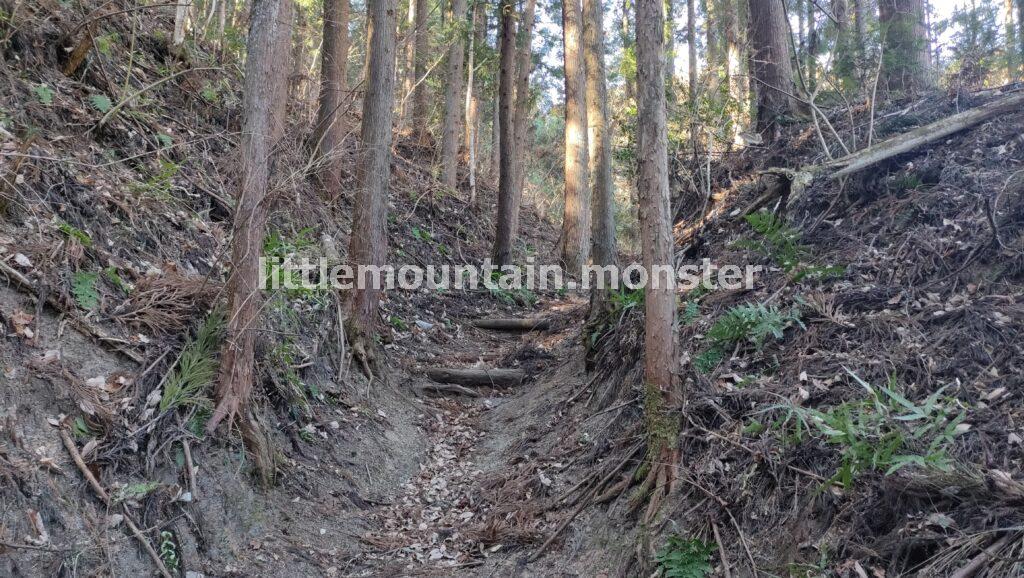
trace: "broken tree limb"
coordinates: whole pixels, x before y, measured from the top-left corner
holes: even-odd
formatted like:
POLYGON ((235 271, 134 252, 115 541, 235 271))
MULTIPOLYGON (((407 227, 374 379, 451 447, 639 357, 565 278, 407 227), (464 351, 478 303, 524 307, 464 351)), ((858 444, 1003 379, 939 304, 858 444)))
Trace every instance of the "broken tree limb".
POLYGON ((481 394, 477 391, 460 385, 450 384, 435 383, 423 385, 420 389, 423 392, 431 393, 450 394, 464 395, 468 397, 481 397, 481 394))
POLYGON ((550 328, 550 320, 546 318, 492 318, 488 319, 479 319, 472 322, 473 326, 482 329, 486 329, 502 331, 523 331, 546 330, 550 328))
POLYGON ((1024 91, 1002 97, 976 107, 904 133, 851 154, 824 164, 822 168, 827 170, 838 169, 830 174, 830 178, 837 179, 859 171, 883 161, 912 150, 983 122, 1002 114, 1017 111, 1024 107, 1024 91))
POLYGON ((504 387, 520 385, 525 377, 525 371, 518 369, 465 369, 431 368, 426 371, 427 378, 440 383, 451 383, 466 386, 485 386, 504 387))

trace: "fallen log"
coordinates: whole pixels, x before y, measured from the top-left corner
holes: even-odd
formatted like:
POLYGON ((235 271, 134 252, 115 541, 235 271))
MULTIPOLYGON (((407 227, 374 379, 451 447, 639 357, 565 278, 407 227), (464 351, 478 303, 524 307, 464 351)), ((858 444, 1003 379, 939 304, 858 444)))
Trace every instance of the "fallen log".
POLYGON ((520 385, 525 377, 525 372, 520 369, 462 369, 440 368, 431 368, 426 371, 427 378, 440 383, 456 384, 466 386, 482 386, 505 387, 520 385))
POLYGON ((942 119, 899 135, 838 159, 826 163, 820 167, 828 170, 837 169, 830 174, 830 178, 837 179, 859 171, 878 163, 912 150, 978 124, 1002 114, 1018 111, 1024 106, 1024 91, 1002 97, 963 112, 942 119))
POLYGON ((551 324, 549 319, 545 318, 492 318, 488 319, 479 319, 472 322, 473 326, 482 329, 486 329, 502 331, 532 331, 536 330, 540 331, 549 329, 551 324))

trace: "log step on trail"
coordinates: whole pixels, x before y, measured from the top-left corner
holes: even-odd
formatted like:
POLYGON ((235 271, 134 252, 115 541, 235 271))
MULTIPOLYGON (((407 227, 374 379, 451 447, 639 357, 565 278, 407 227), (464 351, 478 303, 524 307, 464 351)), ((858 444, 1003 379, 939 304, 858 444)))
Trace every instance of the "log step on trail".
POLYGON ((440 368, 431 368, 426 371, 427 377, 435 382, 461 385, 466 386, 482 386, 505 387, 520 385, 525 377, 525 372, 520 369, 462 369, 440 368))
POLYGON ((546 318, 490 318, 486 319, 479 319, 472 322, 473 326, 481 329, 485 329, 503 331, 522 331, 547 330, 551 327, 550 319, 546 318))

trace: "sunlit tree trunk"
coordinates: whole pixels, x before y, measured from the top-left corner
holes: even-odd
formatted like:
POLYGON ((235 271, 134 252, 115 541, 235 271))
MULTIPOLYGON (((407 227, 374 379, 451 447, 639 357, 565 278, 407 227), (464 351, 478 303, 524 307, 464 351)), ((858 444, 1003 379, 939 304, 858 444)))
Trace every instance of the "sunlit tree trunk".
POLYGON ((499 267, 511 263, 512 254, 515 199, 516 193, 514 189, 514 124, 513 119, 514 109, 515 59, 516 52, 515 31, 515 0, 502 0, 500 16, 500 40, 499 84, 498 93, 499 173, 498 209, 497 213, 495 242, 492 254, 493 263, 499 267))
POLYGON ((676 355, 675 316, 676 304, 674 282, 656 273, 661 268, 671 268, 673 261, 669 189, 666 114, 663 67, 663 26, 661 20, 662 11, 659 0, 636 0, 636 11, 638 87, 638 185, 641 240, 643 265, 650 276, 645 291, 644 381, 648 452, 651 467, 645 485, 651 497, 648 519, 675 484, 679 453, 677 446, 679 411, 681 404, 681 393, 674 375, 677 359, 676 355))
POLYGON ((183 43, 187 30, 187 23, 192 2, 189 0, 179 0, 175 7, 175 13, 174 26, 172 40, 172 45, 176 47, 183 43))
MULTIPOLYGON (((593 263, 601 266, 615 264, 617 259, 615 234, 610 125, 608 121, 608 111, 604 47, 603 9, 601 0, 583 0, 584 48, 586 71, 586 95, 588 130, 589 170, 591 176, 592 250, 593 263)), ((607 302, 608 289, 601 291, 595 289, 592 294, 591 315, 601 312, 607 302)))
POLYGON ((723 13, 725 24, 727 48, 727 74, 729 94, 735 107, 730 119, 731 125, 731 138, 733 142, 737 142, 739 131, 743 129, 748 119, 746 114, 748 101, 747 84, 745 80, 744 61, 742 57, 743 42, 740 24, 740 8, 742 0, 727 0, 723 13))
POLYGON ((341 172, 340 145, 346 129, 341 109, 346 88, 346 79, 349 42, 348 28, 349 0, 324 0, 323 25, 323 36, 321 50, 321 76, 317 122, 313 135, 313 144, 321 157, 319 174, 322 188, 328 197, 337 198, 341 192, 341 172))
MULTIPOLYGON (((362 113, 361 140, 355 166, 356 184, 352 232, 350 241, 349 258, 353 266, 365 265, 382 266, 385 260, 387 243, 386 230, 387 197, 390 174, 393 105, 396 53, 396 0, 367 0, 367 47, 368 73, 362 113)), ((354 351, 368 362, 372 361, 375 330, 378 317, 379 288, 366 283, 364 288, 354 287, 351 296, 350 333, 354 351)))
POLYGON ((806 61, 807 81, 807 87, 808 91, 813 92, 816 86, 816 60, 815 56, 817 51, 816 22, 816 14, 814 0, 806 0, 806 7, 807 40, 805 56, 806 61))
POLYGON ((671 87, 675 74, 675 29, 673 0, 663 0, 663 7, 665 43, 665 68, 666 86, 671 87))
POLYGON ((778 120, 796 110, 796 102, 793 96, 793 72, 787 38, 789 34, 785 19, 782 0, 748 0, 748 17, 751 48, 752 75, 757 84, 757 129, 768 141, 773 140, 778 128, 778 120), (769 132, 770 127, 776 129, 769 132))
MULTIPOLYGON (((590 247, 589 222, 590 209, 588 180, 587 127, 585 99, 585 66, 582 57, 582 11, 579 0, 562 0, 565 104, 564 210, 561 237, 561 256, 564 267, 572 273, 579 272, 587 259, 590 247)), ((663 21, 659 16, 659 34, 664 37, 663 21)))
POLYGON ((428 15, 428 0, 416 0, 415 28, 416 32, 414 40, 415 61, 414 72, 414 86, 412 96, 412 117, 413 129, 420 143, 426 143, 430 136, 428 124, 429 120, 428 85, 425 77, 429 66, 429 52, 430 48, 429 31, 427 27, 428 15))
POLYGON ((270 158, 277 142, 283 135, 292 21, 292 0, 261 0, 253 5, 248 39, 243 91, 243 115, 239 146, 241 157, 241 179, 232 226, 231 251, 231 271, 226 289, 228 313, 218 381, 215 392, 216 406, 205 429, 212 433, 222 421, 237 422, 263 483, 272 482, 274 461, 266 439, 250 413, 251 390, 256 379, 254 364, 254 346, 259 323, 258 316, 263 299, 260 286, 264 274, 260 266, 268 213, 266 198, 270 173, 270 158))
POLYGON ((883 39, 882 77, 887 90, 912 93, 932 86, 930 70, 930 51, 926 26, 923 0, 879 0, 879 18, 883 39))
POLYGON ((459 125, 463 99, 465 43, 464 27, 466 19, 467 4, 465 0, 451 0, 448 20, 457 31, 455 37, 448 48, 447 63, 448 72, 446 84, 444 112, 442 123, 442 137, 440 153, 441 182, 449 188, 455 188, 457 179, 459 141, 461 134, 459 125))
POLYGON ((635 58, 635 46, 631 15, 633 14, 631 0, 623 0, 622 7, 622 17, 620 23, 620 38, 623 48, 623 63, 629 63, 619 72, 623 75, 625 94, 627 101, 634 102, 636 97, 635 58))
POLYGON ((473 33, 470 39, 465 109, 465 129, 464 144, 469 175, 470 193, 470 203, 476 205, 480 122, 479 118, 480 110, 480 98, 476 83, 476 71, 477 63, 476 54, 486 42, 487 26, 486 3, 475 1, 472 13, 473 33))
POLYGON ((535 0, 524 0, 524 8, 517 36, 518 40, 516 71, 515 102, 513 115, 514 185, 514 193, 511 230, 513 238, 517 235, 520 211, 525 179, 527 162, 529 157, 528 132, 531 122, 532 97, 529 82, 532 71, 532 32, 534 24, 535 0))
POLYGON ((691 102, 691 107, 695 106, 697 94, 698 78, 696 12, 695 7, 696 0, 687 0, 687 31, 688 53, 688 77, 689 95, 691 102))
POLYGON ((412 119, 413 101, 412 97, 415 84, 417 80, 416 73, 416 36, 419 32, 417 28, 417 14, 418 0, 408 0, 408 8, 406 26, 407 31, 404 45, 403 66, 403 80, 400 94, 399 111, 399 122, 401 130, 405 130, 409 125, 412 119))

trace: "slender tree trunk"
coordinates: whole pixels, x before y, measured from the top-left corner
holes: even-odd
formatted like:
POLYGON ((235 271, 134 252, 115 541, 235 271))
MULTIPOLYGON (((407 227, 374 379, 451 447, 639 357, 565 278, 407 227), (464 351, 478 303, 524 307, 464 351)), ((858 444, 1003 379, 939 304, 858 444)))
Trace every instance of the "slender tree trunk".
MULTIPOLYGON (((586 71, 586 95, 588 130, 589 166, 592 188, 591 196, 592 230, 592 256, 594 264, 602 266, 617 264, 615 232, 610 125, 608 121, 608 111, 604 47, 603 8, 601 0, 583 0, 583 28, 586 71)), ((600 290, 594 289, 592 293, 591 316, 603 311, 610 289, 600 290)))
POLYGON ((514 232, 513 228, 515 203, 514 176, 514 128, 513 115, 514 111, 513 92, 515 81, 515 0, 502 0, 500 16, 500 51, 498 96, 499 160, 499 187, 495 242, 492 254, 494 264, 499 267, 511 263, 514 232))
POLYGON ((1004 0, 1004 26, 1006 38, 1006 55, 1007 77, 1012 80, 1016 77, 1020 60, 1016 52, 1016 29, 1014 21, 1014 0, 1004 0))
POLYGON ((688 51, 688 74, 689 96, 691 103, 691 107, 695 107, 697 95, 698 77, 697 46, 696 19, 695 0, 687 0, 687 29, 688 51))
POLYGON ((705 53, 708 82, 711 83, 712 79, 721 74, 723 62, 719 29, 720 21, 719 6, 715 3, 719 0, 704 0, 706 47, 705 53))
POLYGON ((305 94, 307 89, 306 74, 307 67, 305 63, 307 54, 306 43, 309 34, 305 10, 299 5, 294 11, 294 26, 292 40, 292 53, 291 62, 292 68, 289 78, 289 90, 288 101, 294 105, 305 101, 305 94))
POLYGON ((735 113, 731 115, 731 139, 735 144, 739 144, 738 135, 748 120, 746 114, 748 98, 747 87, 744 76, 742 52, 743 44, 740 23, 740 4, 742 0, 727 0, 723 14, 725 24, 727 47, 727 72, 729 94, 736 107, 735 113))
POLYGON ((867 39, 867 25, 866 21, 867 17, 867 9, 865 5, 868 0, 852 0, 853 5, 855 56, 856 60, 857 80, 864 80, 863 74, 866 69, 867 39))
POLYGON ((815 5, 813 0, 806 0, 807 43, 805 56, 806 60, 807 80, 807 88, 809 92, 814 92, 816 85, 816 59, 817 45, 816 18, 815 5))
POLYGON ((638 183, 642 260, 649 277, 645 292, 645 330, 644 343, 645 417, 647 421, 648 453, 651 469, 644 487, 651 488, 651 500, 647 518, 655 511, 661 500, 674 487, 679 456, 677 435, 681 394, 673 371, 677 364, 675 326, 675 289, 672 275, 667 279, 657 273, 662 267, 671 269, 673 262, 673 243, 671 234, 665 93, 663 79, 663 39, 660 0, 636 0, 636 18, 638 65, 638 137, 639 178, 638 183))
POLYGON ((620 71, 624 79, 624 85, 626 100, 629 102, 635 102, 636 94, 635 57, 634 35, 630 17, 633 11, 632 9, 631 0, 623 0, 622 7, 622 17, 620 23, 620 38, 623 48, 623 63, 630 63, 620 71))
POLYGON ((458 31, 448 50, 447 63, 448 72, 447 76, 440 156, 441 174, 441 181, 445 186, 454 189, 457 183, 458 152, 461 133, 459 125, 461 105, 463 95, 465 42, 464 25, 466 20, 467 0, 450 0, 449 20, 454 28, 458 31))
POLYGON ((882 76, 884 84, 889 91, 912 93, 929 88, 932 84, 930 72, 930 51, 925 21, 924 5, 923 0, 879 0, 879 19, 883 37, 883 47, 882 76))
POLYGON ((404 47, 404 64, 403 69, 404 75, 400 99, 399 122, 403 130, 409 125, 412 119, 413 102, 412 97, 414 86, 417 80, 416 71, 416 37, 419 32, 417 28, 418 0, 408 0, 407 29, 407 36, 404 47))
POLYGON ((428 5, 427 0, 416 0, 415 14, 415 27, 416 31, 414 40, 415 62, 414 70, 415 76, 412 98, 412 121, 417 140, 422 144, 426 144, 430 140, 429 125, 428 83, 425 78, 429 64, 429 52, 430 48, 429 31, 427 27, 428 13, 428 5))
POLYGON ((172 40, 172 45, 176 47, 183 43, 187 30, 187 23, 190 9, 192 4, 191 0, 179 0, 175 8, 175 13, 174 26, 172 40))
POLYGON ((470 194, 470 203, 475 206, 477 193, 476 186, 478 162, 479 120, 479 110, 480 100, 476 85, 476 53, 486 40, 487 27, 486 4, 476 0, 473 6, 472 14, 473 30, 469 46, 468 76, 466 90, 465 113, 465 128, 464 145, 469 176, 470 194))
MULTIPOLYGON (((501 130, 500 127, 500 94, 496 89, 492 105, 490 164, 490 173, 492 180, 496 183, 498 182, 500 173, 500 160, 501 156, 500 139, 501 130)), ((499 39, 500 37, 500 28, 499 30, 499 39)))
POLYGON ((531 118, 532 101, 529 81, 532 71, 532 35, 535 11, 535 0, 524 0, 524 9, 518 32, 518 46, 516 70, 515 107, 513 114, 514 188, 514 196, 512 208, 512 224, 511 228, 513 239, 517 234, 529 151, 528 142, 528 130, 531 118))
POLYGON ((227 287, 228 316, 215 395, 217 403, 205 430, 212 433, 221 422, 238 423, 264 485, 272 481, 274 466, 272 454, 250 411, 251 391, 256 378, 254 367, 254 348, 262 299, 261 284, 263 277, 260 260, 264 241, 268 210, 265 201, 270 173, 270 157, 284 127, 289 52, 293 19, 291 0, 261 0, 253 5, 247 48, 243 94, 243 116, 240 140, 242 176, 232 227, 231 254, 232 267, 227 287))
POLYGON ((1016 35, 1019 48, 1018 51, 1019 58, 1023 69, 1024 69, 1024 0, 1016 0, 1017 16, 1016 25, 1017 23, 1017 33, 1016 35))
MULTIPOLYGON (((356 187, 352 230, 349 254, 353 267, 364 265, 383 266, 386 254, 386 216, 391 157, 392 125, 396 54, 396 0, 367 0, 367 50, 368 74, 364 99, 360 146, 356 162, 356 187)), ((350 329, 354 351, 370 364, 374 358, 372 350, 378 316, 379 288, 366 283, 363 288, 356 287, 352 290, 350 329)))
POLYGON ((346 128, 341 108, 345 91, 349 40, 348 32, 349 0, 324 0, 323 33, 321 52, 321 81, 320 85, 317 124, 313 132, 313 145, 320 154, 320 166, 319 171, 320 183, 326 196, 333 199, 341 194, 341 170, 340 147, 346 128))
POLYGON ((663 7, 665 38, 666 51, 665 58, 665 68, 666 86, 671 87, 675 74, 675 28, 673 0, 663 0, 663 7))
MULTIPOLYGON (((561 240, 561 257, 565 268, 573 273, 581 271, 587 260, 590 247, 589 222, 590 195, 587 171, 587 125, 585 101, 585 67, 582 58, 582 11, 579 0, 562 0, 565 92, 565 116, 564 207, 561 240)), ((664 37, 664 27, 660 17, 658 34, 664 37)))
POLYGON ((789 33, 786 25, 782 0, 748 0, 751 49, 752 75, 757 81, 757 130, 769 141, 773 140, 777 131, 767 132, 772 128, 778 129, 778 120, 796 110, 797 104, 793 96, 793 74, 787 37, 789 33))
POLYGON ((221 0, 218 5, 218 22, 217 27, 218 55, 220 60, 223 61, 225 50, 225 36, 227 17, 227 10, 228 0, 221 0))

